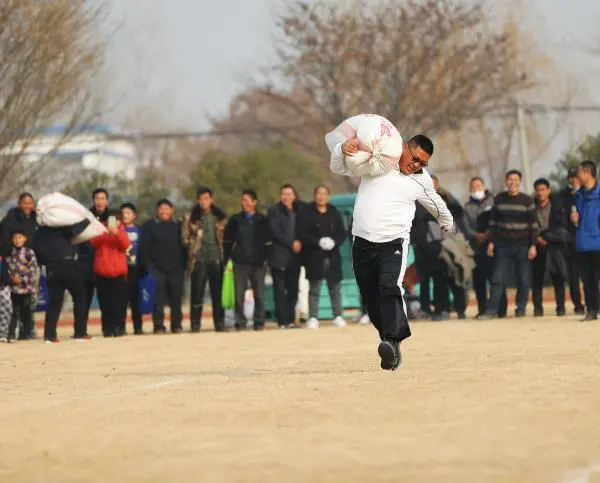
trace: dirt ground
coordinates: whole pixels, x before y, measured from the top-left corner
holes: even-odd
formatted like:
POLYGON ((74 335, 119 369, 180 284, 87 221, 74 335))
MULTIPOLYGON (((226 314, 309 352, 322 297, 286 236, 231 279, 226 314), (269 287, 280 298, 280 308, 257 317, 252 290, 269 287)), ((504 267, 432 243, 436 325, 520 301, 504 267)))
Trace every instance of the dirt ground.
POLYGON ((600 482, 600 323, 579 323, 575 317, 548 319, 530 319, 478 322, 413 323, 413 337, 403 344, 404 365, 395 374, 379 370, 376 333, 372 327, 331 328, 218 334, 211 332, 76 342, 67 340, 70 330, 63 329, 63 344, 45 345, 38 341, 0 346, 0 483, 132 482, 165 483, 176 482, 546 482, 575 483, 600 482))

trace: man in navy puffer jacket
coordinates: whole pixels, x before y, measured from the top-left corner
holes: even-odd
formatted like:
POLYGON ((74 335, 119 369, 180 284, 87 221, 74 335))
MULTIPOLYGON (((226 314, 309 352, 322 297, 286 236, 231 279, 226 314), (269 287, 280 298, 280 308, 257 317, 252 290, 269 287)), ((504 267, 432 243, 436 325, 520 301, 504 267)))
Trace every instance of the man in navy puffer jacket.
POLYGON ((579 167, 578 176, 582 185, 576 195, 576 209, 571 212, 571 221, 577 226, 576 239, 576 246, 584 287, 587 313, 583 321, 597 320, 598 315, 600 295, 599 291, 600 275, 600 186, 597 181, 597 168, 595 163, 591 161, 583 161, 579 167))

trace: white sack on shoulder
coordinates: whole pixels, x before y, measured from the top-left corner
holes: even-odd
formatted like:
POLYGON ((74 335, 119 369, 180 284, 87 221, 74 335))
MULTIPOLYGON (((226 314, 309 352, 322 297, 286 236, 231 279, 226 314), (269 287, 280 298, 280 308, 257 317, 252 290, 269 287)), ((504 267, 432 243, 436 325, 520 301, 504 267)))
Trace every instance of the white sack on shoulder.
POLYGON ((87 218, 88 210, 75 200, 68 196, 56 192, 41 197, 36 205, 37 221, 40 226, 55 227, 53 228, 69 226, 80 222, 87 218))
POLYGON ((397 165, 402 152, 403 141, 401 135, 392 123, 384 117, 373 114, 363 114, 347 119, 324 137, 330 152, 339 144, 352 139, 358 139, 360 151, 351 156, 345 157, 346 165, 353 175, 358 176, 370 175, 375 176, 387 173, 397 165))
POLYGON ((82 243, 107 232, 107 228, 97 220, 91 212, 71 197, 56 192, 44 196, 39 199, 36 208, 36 216, 39 225, 56 228, 70 226, 81 222, 86 219, 90 220, 90 224, 83 232, 73 239, 74 244, 82 243))

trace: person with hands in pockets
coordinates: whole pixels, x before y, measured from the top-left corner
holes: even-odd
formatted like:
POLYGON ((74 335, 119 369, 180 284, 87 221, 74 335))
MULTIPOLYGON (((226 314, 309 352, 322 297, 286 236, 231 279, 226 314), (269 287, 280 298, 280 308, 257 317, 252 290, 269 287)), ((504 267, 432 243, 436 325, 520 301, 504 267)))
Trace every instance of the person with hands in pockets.
POLYGON ((325 185, 318 185, 314 191, 314 202, 308 204, 299 216, 298 227, 298 234, 302 247, 301 258, 306 270, 306 277, 309 282, 309 318, 306 328, 315 329, 319 328, 319 299, 323 280, 327 281, 330 299, 334 317, 333 324, 338 327, 347 326, 342 314, 341 291, 342 269, 341 257, 339 248, 346 238, 346 233, 342 219, 337 209, 329 203, 330 189, 325 185))

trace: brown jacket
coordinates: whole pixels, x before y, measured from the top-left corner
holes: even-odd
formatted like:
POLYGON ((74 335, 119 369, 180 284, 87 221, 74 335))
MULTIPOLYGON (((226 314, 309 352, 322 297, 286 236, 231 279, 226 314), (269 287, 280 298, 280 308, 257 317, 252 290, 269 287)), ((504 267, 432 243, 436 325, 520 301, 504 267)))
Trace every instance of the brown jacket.
MULTIPOLYGON (((187 251, 187 267, 186 272, 189 276, 193 271, 202 245, 203 237, 203 226, 202 219, 193 221, 192 220, 193 211, 184 215, 182 227, 182 242, 187 251)), ((216 236, 221 255, 221 261, 223 258, 223 250, 224 234, 227 221, 225 213, 213 205, 210 212, 215 219, 215 224, 216 236)), ((196 207, 194 210, 200 208, 196 207)))

